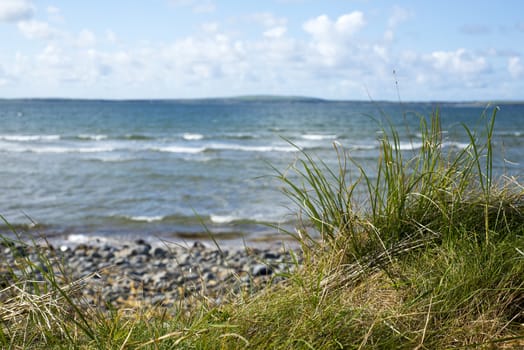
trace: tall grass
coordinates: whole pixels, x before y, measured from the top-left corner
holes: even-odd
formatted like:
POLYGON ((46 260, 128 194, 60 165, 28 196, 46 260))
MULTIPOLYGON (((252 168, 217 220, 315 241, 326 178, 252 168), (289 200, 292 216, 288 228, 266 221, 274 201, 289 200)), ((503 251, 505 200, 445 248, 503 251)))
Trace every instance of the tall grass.
MULTIPOLYGON (((439 110, 428 119, 420 118, 421 146, 415 155, 402 150, 399 133, 391 126, 383 132, 380 141, 380 158, 373 178, 341 146, 335 145, 339 161, 339 169, 334 171, 321 161, 314 160, 309 154, 303 153, 304 159, 298 161, 294 169, 302 182, 297 184, 283 173, 279 175, 287 186, 285 192, 298 206, 308 222, 312 223, 324 242, 335 247, 340 239, 348 240, 354 248, 350 253, 360 255, 369 252, 362 247, 371 243, 375 247, 389 248, 400 242, 417 239, 460 239, 454 235, 473 235, 480 242, 489 243, 491 234, 499 236, 513 235, 522 223, 522 187, 513 179, 502 177, 494 184, 493 180, 493 133, 497 109, 493 109, 493 115, 485 120, 487 126, 483 133, 474 131, 463 125, 470 142, 462 149, 444 147, 439 110), (364 201, 355 194, 361 192, 357 188, 365 191, 364 201), (350 167, 357 170, 357 174, 350 172, 350 167)), ((302 230, 301 235, 313 238, 302 230)))
MULTIPOLYGON (((379 288, 370 276, 382 276, 381 284, 390 286, 396 295, 405 300, 393 314, 387 316, 385 342, 392 340, 390 330, 400 337, 394 341, 413 345, 427 343, 430 339, 440 346, 488 342, 507 331, 507 327, 516 325, 518 339, 524 339, 524 328, 517 323, 524 321, 524 259, 519 253, 524 243, 524 189, 516 179, 503 176, 493 179, 493 134, 498 107, 490 116, 482 115, 483 130, 472 130, 463 124, 469 143, 463 149, 444 147, 439 110, 428 119, 420 118, 421 146, 415 154, 402 150, 399 132, 391 126, 383 132, 380 141, 380 156, 374 178, 353 159, 350 154, 335 146, 339 156, 339 169, 335 171, 305 153, 294 169, 301 181, 297 182, 281 172, 280 177, 287 186, 286 193, 301 208, 302 220, 313 225, 314 233, 308 233, 306 224, 298 233, 303 240, 312 241, 319 233, 322 247, 328 249, 316 255, 315 265, 321 267, 323 294, 347 295, 347 289, 365 285, 369 288, 379 288), (443 334, 437 339, 441 330, 457 336, 456 344, 443 334), (364 191, 364 199, 355 194, 364 191)), ((376 329, 375 324, 365 338, 370 340, 376 329)))

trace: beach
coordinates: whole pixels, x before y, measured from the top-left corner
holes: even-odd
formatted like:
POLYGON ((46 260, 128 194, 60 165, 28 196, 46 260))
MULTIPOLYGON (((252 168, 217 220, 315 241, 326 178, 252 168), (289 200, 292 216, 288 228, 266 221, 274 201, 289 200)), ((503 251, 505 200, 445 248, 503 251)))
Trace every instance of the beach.
MULTIPOLYGON (((27 273, 30 280, 37 284, 45 283, 46 279, 44 275, 51 273, 62 288, 66 288, 71 284, 80 284, 81 288, 74 296, 79 304, 104 309, 108 307, 157 306, 171 307, 182 304, 191 307, 205 299, 207 303, 218 305, 227 299, 244 292, 252 293, 270 284, 278 283, 285 280, 286 276, 298 268, 301 260, 300 250, 292 250, 281 244, 272 243, 264 248, 214 246, 199 242, 181 244, 159 243, 151 244, 143 240, 122 243, 97 241, 90 244, 62 245, 58 246, 46 245, 0 244, 0 275, 2 275, 2 289, 10 286, 12 268, 17 276, 27 273), (23 265, 25 269, 18 270, 23 265)), ((4 290, 2 301, 9 297, 9 290, 4 290)))

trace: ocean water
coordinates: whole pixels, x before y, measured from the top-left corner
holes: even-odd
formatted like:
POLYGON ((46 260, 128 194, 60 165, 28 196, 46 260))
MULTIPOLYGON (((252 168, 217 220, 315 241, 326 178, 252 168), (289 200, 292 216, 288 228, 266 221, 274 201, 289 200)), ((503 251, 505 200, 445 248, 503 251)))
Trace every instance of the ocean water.
MULTIPOLYGON (((338 163, 334 143, 344 146, 371 173, 379 153, 378 144, 383 124, 387 120, 396 125, 401 136, 401 147, 407 152, 418 149, 421 141, 418 129, 421 115, 428 115, 439 106, 441 113, 446 147, 460 149, 468 142, 462 124, 475 129, 483 113, 492 114, 493 107, 485 104, 431 103, 340 102, 305 99, 252 99, 175 100, 169 101, 5 100, 0 100, 0 213, 11 224, 41 235, 70 238, 102 236, 183 239, 206 238, 209 231, 224 239, 271 239, 279 234, 267 223, 292 227, 297 210, 281 192, 282 183, 277 180, 274 168, 284 172, 305 151, 333 166, 338 163)), ((497 148, 496 172, 519 176, 524 168, 524 104, 501 104, 494 135, 497 148)))

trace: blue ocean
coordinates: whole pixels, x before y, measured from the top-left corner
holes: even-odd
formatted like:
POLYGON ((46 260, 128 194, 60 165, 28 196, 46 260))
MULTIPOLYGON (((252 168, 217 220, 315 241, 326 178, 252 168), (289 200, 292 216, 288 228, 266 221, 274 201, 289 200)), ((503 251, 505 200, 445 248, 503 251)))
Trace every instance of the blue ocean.
MULTIPOLYGON (((303 98, 254 98, 130 101, 70 100, 0 100, 0 214, 18 230, 54 238, 74 239, 91 237, 183 239, 206 239, 211 232, 220 239, 247 240, 272 240, 281 236, 273 225, 292 226, 296 219, 296 208, 282 193, 282 184, 276 177, 276 169, 285 173, 304 151, 332 167, 338 163, 334 145, 341 145, 363 166, 372 169, 379 155, 378 142, 383 128, 388 122, 395 125, 401 136, 401 148, 410 153, 420 147, 419 125, 421 116, 428 116, 438 108, 441 114, 446 147, 461 149, 468 141, 463 125, 474 129, 481 124, 482 114, 491 115, 495 106, 484 103, 412 103, 327 101, 303 98)), ((495 129, 497 156, 495 171, 499 174, 520 175, 524 169, 524 104, 500 104, 495 129)), ((5 223, 2 231, 9 230, 5 223)))

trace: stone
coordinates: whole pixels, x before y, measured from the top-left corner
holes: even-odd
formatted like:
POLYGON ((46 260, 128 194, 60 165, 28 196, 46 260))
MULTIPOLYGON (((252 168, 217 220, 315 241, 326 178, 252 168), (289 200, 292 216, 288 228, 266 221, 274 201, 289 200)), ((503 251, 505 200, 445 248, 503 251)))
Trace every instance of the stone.
POLYGON ((160 247, 156 247, 153 251, 153 256, 156 258, 163 258, 167 257, 168 253, 168 251, 167 250, 160 247))
POLYGON ((151 245, 147 244, 141 244, 136 246, 131 249, 131 254, 134 255, 148 255, 151 248, 151 245))
POLYGON ((253 266, 251 272, 253 276, 267 276, 272 274, 273 273, 272 268, 264 264, 258 264, 253 266))
POLYGON ((166 300, 165 296, 163 295, 158 294, 158 295, 153 296, 152 300, 151 298, 151 303, 154 305, 159 305, 163 304, 166 300))
POLYGON ((276 260, 280 258, 280 254, 273 252, 269 251, 265 251, 263 255, 263 259, 268 260, 276 260))
POLYGON ((204 280, 208 281, 213 280, 217 279, 215 274, 211 272, 208 272, 203 275, 204 280))

